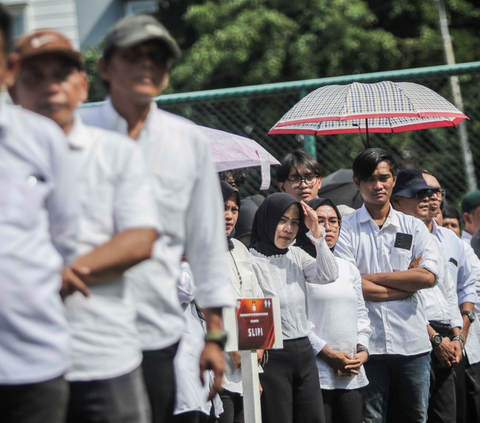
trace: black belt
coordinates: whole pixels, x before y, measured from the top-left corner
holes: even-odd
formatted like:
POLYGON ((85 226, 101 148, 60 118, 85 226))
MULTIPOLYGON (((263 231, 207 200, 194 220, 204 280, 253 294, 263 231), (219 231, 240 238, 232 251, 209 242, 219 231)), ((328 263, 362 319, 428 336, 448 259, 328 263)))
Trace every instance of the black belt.
POLYGON ((445 337, 449 335, 451 329, 451 325, 435 321, 430 321, 429 323, 431 327, 443 337, 445 337))

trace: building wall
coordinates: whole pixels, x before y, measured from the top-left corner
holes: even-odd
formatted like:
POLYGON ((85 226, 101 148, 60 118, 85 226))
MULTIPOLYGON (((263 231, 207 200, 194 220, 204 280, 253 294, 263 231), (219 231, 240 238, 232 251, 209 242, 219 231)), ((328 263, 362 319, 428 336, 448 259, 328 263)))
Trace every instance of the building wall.
MULTIPOLYGON (((14 16, 15 20, 14 30, 22 32, 28 32, 44 28, 48 28, 55 29, 65 34, 72 42, 75 47, 79 48, 79 37, 76 4, 75 0, 2 0, 2 2, 14 16)), ((16 32, 16 36, 21 34, 16 32)))

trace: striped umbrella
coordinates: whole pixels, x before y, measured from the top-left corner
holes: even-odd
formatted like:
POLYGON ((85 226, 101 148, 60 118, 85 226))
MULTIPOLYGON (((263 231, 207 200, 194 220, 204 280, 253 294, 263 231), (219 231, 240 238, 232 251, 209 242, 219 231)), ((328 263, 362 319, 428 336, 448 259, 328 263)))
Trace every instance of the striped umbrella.
POLYGON ((432 90, 416 83, 385 81, 371 84, 355 83, 347 85, 335 85, 322 87, 314 91, 302 99, 283 116, 270 131, 269 134, 288 133, 300 134, 321 135, 362 132, 367 132, 367 144, 369 132, 399 132, 445 126, 455 126, 467 117, 447 100, 432 90))

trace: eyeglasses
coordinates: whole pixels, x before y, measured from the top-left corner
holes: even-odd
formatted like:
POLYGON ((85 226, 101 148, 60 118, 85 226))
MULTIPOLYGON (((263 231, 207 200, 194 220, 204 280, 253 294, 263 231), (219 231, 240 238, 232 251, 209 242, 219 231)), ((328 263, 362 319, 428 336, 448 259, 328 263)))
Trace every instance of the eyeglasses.
POLYGON ((309 174, 304 178, 302 178, 302 177, 298 175, 287 178, 287 180, 290 184, 290 186, 294 189, 299 188, 302 184, 304 181, 307 186, 311 187, 312 186, 316 183, 318 176, 314 174, 309 174))
POLYGON ((158 48, 145 49, 137 46, 138 47, 134 47, 119 51, 119 55, 121 59, 128 63, 137 63, 146 57, 155 65, 160 66, 166 65, 168 61, 169 56, 165 50, 158 48))
POLYGON ((446 194, 447 194, 445 189, 441 188, 440 188, 438 192, 434 192, 433 194, 435 197, 435 195, 441 199, 442 199, 446 198, 446 194))
POLYGON ((420 200, 426 197, 429 198, 433 197, 434 195, 438 194, 438 192, 431 189, 422 189, 415 194, 415 198, 420 200))
POLYGON ((334 229, 338 228, 340 224, 340 220, 335 218, 333 218, 328 220, 322 219, 324 218, 319 218, 318 221, 319 225, 322 226, 326 227, 327 223, 328 223, 331 228, 334 229))

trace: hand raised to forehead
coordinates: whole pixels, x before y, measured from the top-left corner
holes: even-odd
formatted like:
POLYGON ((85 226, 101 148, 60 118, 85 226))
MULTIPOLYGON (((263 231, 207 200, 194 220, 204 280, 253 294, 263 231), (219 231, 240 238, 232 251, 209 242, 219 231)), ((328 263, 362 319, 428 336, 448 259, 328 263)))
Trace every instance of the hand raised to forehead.
POLYGON ((301 203, 305 217, 305 224, 307 228, 311 230, 315 238, 319 238, 323 237, 323 233, 320 226, 318 222, 318 218, 316 212, 308 205, 302 200, 301 203))

